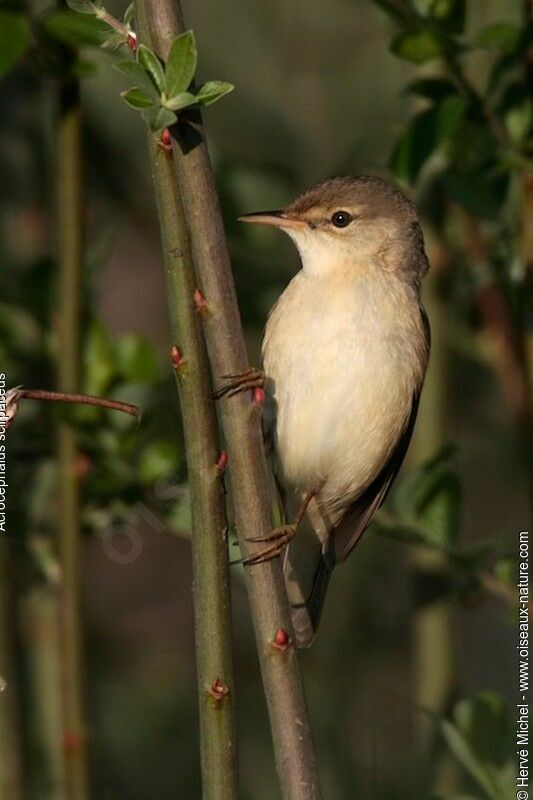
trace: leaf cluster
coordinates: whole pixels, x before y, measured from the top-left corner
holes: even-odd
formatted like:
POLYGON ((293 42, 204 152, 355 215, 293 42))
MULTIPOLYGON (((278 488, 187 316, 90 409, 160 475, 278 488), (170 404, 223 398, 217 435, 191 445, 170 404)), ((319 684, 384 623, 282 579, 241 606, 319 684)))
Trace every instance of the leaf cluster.
POLYGON ((426 566, 423 562, 415 568, 415 602, 422 606, 447 595, 469 603, 483 596, 488 587, 498 587, 502 596, 513 596, 516 558, 501 548, 498 541, 488 541, 466 546, 460 539, 461 485, 451 461, 455 449, 448 446, 419 467, 406 473, 397 483, 392 498, 390 513, 379 512, 373 524, 378 533, 406 543, 439 559, 431 558, 426 566))
POLYGON ((135 86, 122 93, 122 97, 131 107, 141 110, 142 115, 152 131, 158 132, 174 124, 177 120, 177 113, 192 106, 211 105, 234 88, 231 84, 220 81, 208 81, 196 90, 192 85, 197 65, 197 48, 193 31, 188 31, 176 37, 165 65, 149 48, 141 44, 136 51, 136 60, 123 61, 117 64, 116 68, 135 82, 135 86))
POLYGON ((507 196, 512 172, 523 169, 532 152, 532 109, 525 82, 523 65, 532 42, 531 26, 504 22, 488 25, 470 37, 465 34, 466 0, 412 0, 401 4, 386 0, 374 0, 392 18, 399 29, 391 41, 390 50, 399 58, 425 68, 425 75, 406 86, 406 93, 420 100, 424 106, 414 113, 398 140, 391 158, 391 167, 398 180, 413 185, 430 164, 431 179, 438 182, 449 198, 474 214, 487 219, 497 219, 507 196), (480 90, 470 82, 465 66, 466 58, 481 51, 489 54, 491 65, 485 85, 480 90), (435 62, 436 74, 427 78, 426 63, 435 62))

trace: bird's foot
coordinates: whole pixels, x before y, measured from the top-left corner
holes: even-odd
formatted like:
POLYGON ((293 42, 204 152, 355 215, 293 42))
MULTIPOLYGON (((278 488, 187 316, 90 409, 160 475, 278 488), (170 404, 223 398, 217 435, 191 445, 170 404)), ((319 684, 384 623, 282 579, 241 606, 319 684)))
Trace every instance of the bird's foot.
POLYGON ((266 375, 259 369, 251 367, 240 373, 221 376, 227 383, 215 391, 213 395, 215 399, 219 399, 223 397, 230 397, 240 392, 257 388, 264 388, 266 381, 266 375))
POLYGON ((296 533, 298 525, 294 523, 292 524, 285 524, 275 528, 266 537, 249 538, 246 540, 255 543, 267 543, 268 546, 247 558, 242 559, 242 563, 246 566, 249 566, 265 562, 274 558, 281 554, 286 545, 290 542, 296 533))

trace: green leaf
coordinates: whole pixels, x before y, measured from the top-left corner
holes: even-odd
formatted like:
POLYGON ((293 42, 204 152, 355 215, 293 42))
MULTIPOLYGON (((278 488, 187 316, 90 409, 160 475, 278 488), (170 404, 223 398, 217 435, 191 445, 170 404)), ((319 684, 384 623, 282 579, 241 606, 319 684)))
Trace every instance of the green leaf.
POLYGON ((454 710, 454 723, 444 720, 439 720, 439 726, 448 746, 455 756, 484 791, 487 797, 493 800, 514 796, 514 785, 515 765, 514 761, 515 747, 513 733, 505 703, 501 696, 494 692, 482 692, 475 697, 459 701, 454 710))
POLYGON ((110 28, 106 23, 94 17, 81 15, 71 11, 60 11, 52 14, 44 20, 44 27, 53 37, 61 41, 74 46, 82 46, 87 45, 100 46, 109 34, 110 28))
POLYGON ((150 77, 155 87, 161 95, 165 90, 165 76, 162 65, 158 57, 148 48, 144 45, 140 44, 137 49, 137 55, 138 63, 143 67, 150 77))
POLYGON ((193 31, 187 31, 176 38, 172 45, 166 65, 166 93, 168 97, 174 97, 186 91, 192 82, 196 70, 197 62, 197 49, 193 31))
POLYGON ((107 36, 101 45, 102 48, 114 51, 125 44, 126 44, 126 36, 123 34, 118 32, 114 32, 107 36))
POLYGON ((161 108, 145 109, 142 113, 143 118, 153 132, 158 133, 165 129, 174 125, 177 121, 177 117, 175 113, 165 108, 161 108))
POLYGON ((498 693, 486 691, 481 693, 474 697, 459 702, 455 707, 454 716, 457 725, 469 743, 477 759, 488 767, 493 766, 504 765, 510 752, 510 728, 506 704, 502 697, 498 693))
POLYGON ((21 14, 8 11, 0 11, 0 76, 8 72, 26 54, 32 43, 32 35, 29 23, 25 17, 21 14))
POLYGON ((394 38, 391 44, 391 50, 394 54, 411 62, 417 64, 422 64, 441 55, 442 51, 442 43, 436 34, 430 30, 422 30, 418 32, 412 32, 406 31, 399 34, 394 38))
POLYGON ((78 59, 72 65, 70 71, 72 75, 78 78, 90 77, 95 75, 98 71, 98 66, 95 62, 91 61, 78 59))
POLYGON ((188 92, 183 92, 179 94, 166 100, 164 104, 165 108, 166 108, 172 111, 177 111, 186 107, 196 104, 197 101, 194 95, 188 92))
POLYGON ((165 439, 151 443, 140 452, 139 459, 138 472, 140 481, 145 484, 152 484, 161 479, 167 476, 178 469, 180 462, 180 454, 175 444, 165 439))
POLYGON ((127 381, 153 383, 159 379, 159 369, 155 352, 149 341, 135 333, 128 333, 121 336, 115 344, 117 367, 120 375, 127 381))
POLYGON ((471 776, 486 793, 491 800, 499 800, 495 793, 495 788, 490 775, 478 761, 468 743, 464 737, 456 727, 446 720, 442 720, 440 723, 441 732, 449 748, 457 759, 471 776))
POLYGON ((127 8, 124 14, 123 20, 124 24, 128 27, 130 26, 133 20, 135 12, 135 6, 132 2, 127 8))
POLYGON ((196 101, 203 105, 210 105, 218 100, 227 93, 231 92, 234 88, 233 84, 221 81, 210 81, 203 84, 203 85, 196 94, 196 101))
POLYGON ((467 110, 467 100, 459 95, 450 95, 427 110, 422 112, 414 117, 409 124, 407 129, 397 143, 391 159, 391 167, 398 178, 408 183, 414 183, 427 159, 445 142, 453 136, 467 110))
POLYGON ((410 94, 433 100, 441 100, 450 95, 457 93, 457 88, 453 82, 442 78, 423 78, 414 81, 408 85, 405 91, 410 94))
POLYGON ((140 89, 136 87, 134 87, 121 93, 121 96, 129 106, 135 109, 143 109, 156 106, 152 98, 151 98, 140 89))
POLYGON ((460 484, 458 478, 451 470, 444 468, 438 476, 433 476, 434 480, 433 484, 425 490, 428 492, 420 504, 418 511, 418 519, 426 532, 427 540, 431 543, 443 548, 451 548, 458 539, 461 493, 460 484))
POLYGON ((480 46, 497 50, 503 53, 511 53, 516 47, 520 38, 520 28, 515 24, 508 22, 498 22, 482 29, 475 38, 475 42, 480 46))
POLYGON ((70 9, 75 12, 83 14, 93 14, 98 10, 95 4, 89 0, 67 0, 67 4, 70 9))
POLYGON ((84 350, 85 382, 85 393, 96 395, 104 395, 107 391, 116 374, 115 352, 110 337, 102 323, 95 321, 91 325, 84 350))
POLYGON ((464 172, 449 169, 442 177, 443 186, 452 199, 473 214, 489 220, 498 220, 508 192, 509 184, 509 175, 493 174, 485 169, 483 173, 478 171, 464 172))
POLYGON ((423 16, 428 17, 435 21, 442 27, 451 32, 463 32, 465 21, 465 0, 414 0, 414 5, 417 11, 423 16))
POLYGON ((127 60, 123 60, 114 65, 116 69, 133 81, 137 87, 154 100, 155 105, 160 103, 160 96, 147 72, 140 64, 135 61, 127 60))

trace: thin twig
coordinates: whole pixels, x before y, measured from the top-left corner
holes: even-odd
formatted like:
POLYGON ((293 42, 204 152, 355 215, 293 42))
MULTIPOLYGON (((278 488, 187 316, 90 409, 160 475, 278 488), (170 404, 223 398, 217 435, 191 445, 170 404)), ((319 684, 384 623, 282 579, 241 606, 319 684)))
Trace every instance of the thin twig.
MULTIPOLYGON (((277 768, 283 796, 286 800, 315 800, 320 797, 320 791, 311 732, 296 648, 293 643, 292 627, 280 559, 247 568, 247 584, 273 738, 277 768), (286 640, 285 646, 279 648, 278 639, 286 640)), ((199 113, 186 116, 172 131, 174 138, 172 149, 191 240, 196 272, 207 310, 202 317, 214 382, 218 383, 220 375, 240 373, 248 366, 238 307, 219 204, 199 113)), ((273 526, 261 426, 261 408, 244 395, 220 400, 220 416, 228 450, 235 521, 242 553, 248 558, 262 546, 250 544, 248 539, 265 536, 273 526)), ((150 33, 148 40, 159 55, 166 59, 174 37, 185 30, 178 0, 137 0, 137 23, 143 39, 150 33)))
POLYGON ((139 421, 141 413, 138 407, 132 404, 84 394, 27 389, 22 388, 17 392, 15 403, 22 399, 32 399, 45 401, 60 402, 89 405, 120 411, 134 417, 139 421))
MULTIPOLYGON (((225 500, 222 475, 227 458, 219 453, 217 421, 201 324, 195 301, 197 293, 189 239, 174 164, 174 147, 159 147, 160 141, 149 135, 149 153, 156 194, 167 280, 167 288, 174 345, 170 353, 179 391, 192 506, 195 630, 200 722, 200 740, 203 800, 236 800, 238 783, 237 740, 234 716, 234 693, 230 588, 225 500)), ((140 38, 146 44, 151 45, 148 27, 139 23, 140 38)))

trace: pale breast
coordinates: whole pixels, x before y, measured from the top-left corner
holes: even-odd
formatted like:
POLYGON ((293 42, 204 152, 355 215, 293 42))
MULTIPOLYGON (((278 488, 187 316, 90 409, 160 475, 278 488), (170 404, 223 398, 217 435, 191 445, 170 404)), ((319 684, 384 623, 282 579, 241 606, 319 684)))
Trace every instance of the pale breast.
POLYGON ((293 279, 276 305, 268 321, 263 350, 264 368, 269 381, 267 390, 275 452, 281 479, 286 485, 305 490, 323 484, 322 494, 324 501, 352 497, 365 487, 380 470, 400 436, 410 412, 413 394, 422 381, 425 364, 421 349, 414 344, 421 339, 421 322, 418 302, 409 288, 388 276, 335 281, 306 276, 303 270, 293 279))

